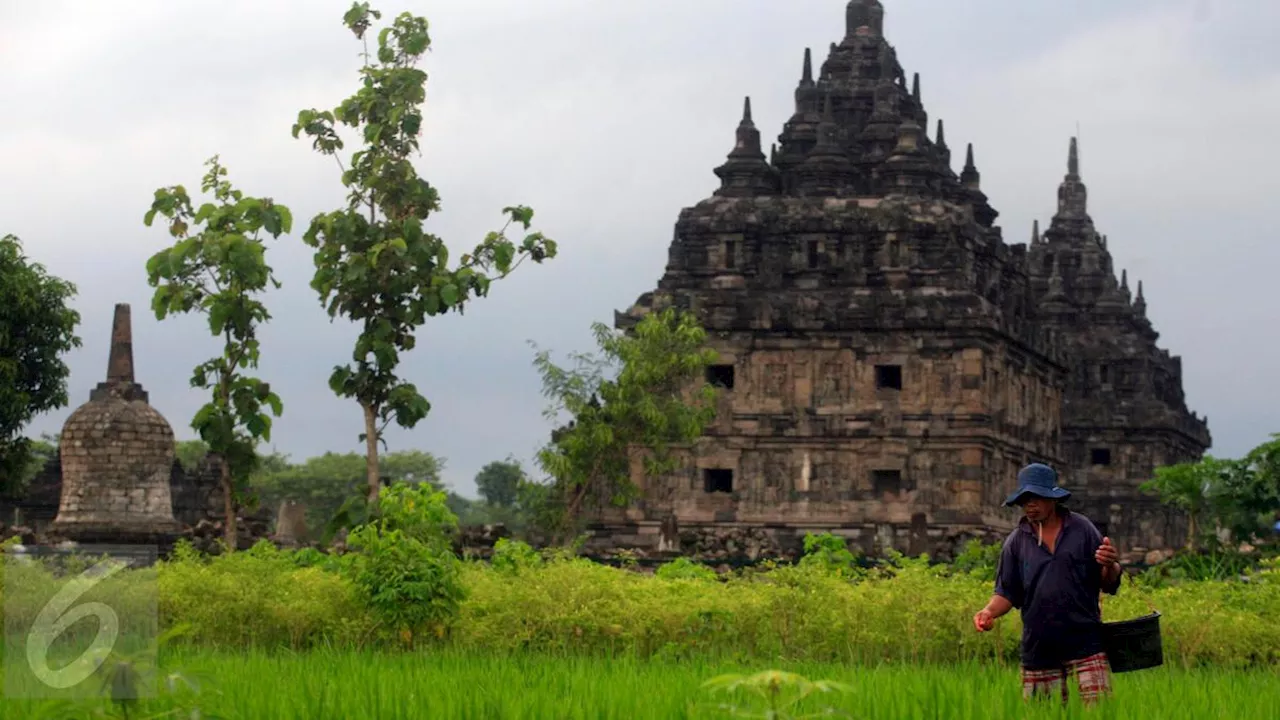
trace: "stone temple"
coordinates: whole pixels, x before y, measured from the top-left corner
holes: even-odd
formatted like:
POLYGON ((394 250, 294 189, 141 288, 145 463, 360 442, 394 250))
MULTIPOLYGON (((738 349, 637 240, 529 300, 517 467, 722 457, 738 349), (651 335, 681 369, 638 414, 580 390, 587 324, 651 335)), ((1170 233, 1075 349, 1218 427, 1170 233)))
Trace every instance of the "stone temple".
POLYGON ((134 378, 130 305, 118 304, 115 309, 106 381, 92 390, 89 401, 72 412, 65 423, 60 438, 61 487, 59 508, 50 530, 60 536, 80 542, 168 544, 181 528, 174 517, 170 480, 175 451, 174 431, 164 417, 148 403, 148 394, 134 378))
POLYGON ((968 537, 994 537, 1012 527, 1017 512, 999 507, 1022 464, 1039 460, 1055 466, 1074 493, 1072 505, 1089 515, 1128 557, 1182 544, 1186 527, 1180 517, 1137 490, 1157 466, 1198 459, 1211 442, 1206 422, 1185 407, 1179 358, 1157 347, 1140 282, 1134 296, 1123 271, 1117 280, 1108 247, 1089 217, 1076 140, 1071 140, 1056 213, 1042 234, 1035 228, 1029 245, 1006 243, 981 184, 971 145, 957 176, 940 119, 931 137, 918 74, 909 81, 883 31, 884 9, 876 0, 854 0, 847 5, 845 35, 816 70, 806 49, 793 113, 767 157, 747 99, 731 153, 715 171, 722 185, 712 196, 679 213, 664 276, 615 325, 627 329, 647 312, 673 307, 697 311, 722 359, 706 379, 725 388, 718 420, 669 477, 634 476, 642 495, 627 508, 596 507, 593 512, 594 543, 672 549, 674 535, 753 527, 792 547, 805 533, 831 531, 871 554, 889 549, 946 556, 968 537))

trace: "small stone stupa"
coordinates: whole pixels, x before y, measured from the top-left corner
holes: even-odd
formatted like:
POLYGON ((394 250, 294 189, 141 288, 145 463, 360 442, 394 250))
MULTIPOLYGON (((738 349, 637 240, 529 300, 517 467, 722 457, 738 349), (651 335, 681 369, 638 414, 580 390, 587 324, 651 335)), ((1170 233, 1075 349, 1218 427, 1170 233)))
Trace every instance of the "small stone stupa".
POLYGON ((116 304, 106 381, 90 392, 90 400, 72 413, 62 428, 61 443, 62 486, 58 513, 50 529, 57 535, 83 543, 168 545, 181 529, 173 516, 170 481, 175 454, 175 437, 169 422, 148 404, 148 394, 134 379, 130 305, 116 304))

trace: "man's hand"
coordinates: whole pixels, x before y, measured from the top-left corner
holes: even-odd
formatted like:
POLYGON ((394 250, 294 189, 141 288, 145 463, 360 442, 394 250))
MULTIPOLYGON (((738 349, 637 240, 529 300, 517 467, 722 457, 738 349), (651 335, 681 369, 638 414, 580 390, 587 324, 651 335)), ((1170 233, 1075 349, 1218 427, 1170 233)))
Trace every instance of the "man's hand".
POLYGON ((974 625, 978 632, 985 632, 991 630, 994 625, 994 616, 988 608, 984 608, 974 615, 974 625))
POLYGON ((1101 544, 1095 554, 1095 558, 1098 563, 1104 567, 1108 567, 1118 562, 1118 553, 1108 537, 1104 537, 1101 544))

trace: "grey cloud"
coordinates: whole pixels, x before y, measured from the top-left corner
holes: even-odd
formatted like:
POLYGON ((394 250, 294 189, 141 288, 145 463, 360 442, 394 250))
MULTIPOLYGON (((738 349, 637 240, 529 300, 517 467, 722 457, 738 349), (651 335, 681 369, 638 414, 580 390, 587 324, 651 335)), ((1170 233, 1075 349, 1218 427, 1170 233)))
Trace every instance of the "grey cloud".
MULTIPOLYGON (((422 448, 448 458, 447 480, 468 491, 477 468, 512 451, 527 459, 548 430, 527 339, 558 351, 590 349, 589 325, 628 305, 661 275, 676 213, 716 187, 712 171, 731 147, 743 95, 752 95, 757 122, 768 141, 789 115, 803 47, 811 46, 819 62, 844 30, 842 0, 716 0, 619 3, 584 0, 442 0, 378 6, 428 15, 434 34, 422 173, 441 191, 445 210, 429 223, 459 253, 499 224, 502 206, 522 202, 537 209, 536 226, 561 242, 562 256, 543 267, 525 267, 461 316, 432 321, 403 367, 434 403, 433 413, 418 429, 391 433, 391 448, 422 448)), ((1080 122, 1084 173, 1093 214, 1120 263, 1142 280, 1163 345, 1184 356, 1190 402, 1210 416, 1218 454, 1239 454, 1280 428, 1274 371, 1280 343, 1258 329, 1277 315, 1269 277, 1280 256, 1264 209, 1279 188, 1270 167, 1280 148, 1269 127, 1279 112, 1280 55, 1261 36, 1280 16, 1273 3, 1182 1, 1030 3, 1020 0, 904 0, 888 4, 887 30, 909 72, 920 72, 930 117, 944 117, 952 147, 975 142, 979 167, 1009 241, 1024 242, 1033 219, 1048 220, 1064 168, 1067 138, 1080 122)), ((287 404, 273 441, 296 458, 331 450, 358 451, 359 411, 327 390, 329 368, 349 357, 352 330, 327 320, 309 286, 310 252, 298 239, 309 216, 343 202, 335 165, 288 135, 297 109, 335 104, 355 89, 358 45, 338 23, 347 0, 104 3, 48 0, 0 24, 0 95, 11 108, 0 143, 0 231, 23 235, 31 255, 80 285, 85 347, 71 356, 73 403, 82 402, 104 371, 111 303, 133 303, 139 376, 181 436, 201 397, 186 386, 191 366, 217 350, 198 320, 153 321, 142 263, 167 240, 161 230, 140 225, 154 188, 177 183, 196 186, 206 157, 220 152, 239 187, 292 205, 299 227, 270 251, 286 287, 269 298, 276 321, 266 330, 262 375, 276 384, 287 404)), ((70 409, 40 419, 33 431, 56 430, 70 409)))

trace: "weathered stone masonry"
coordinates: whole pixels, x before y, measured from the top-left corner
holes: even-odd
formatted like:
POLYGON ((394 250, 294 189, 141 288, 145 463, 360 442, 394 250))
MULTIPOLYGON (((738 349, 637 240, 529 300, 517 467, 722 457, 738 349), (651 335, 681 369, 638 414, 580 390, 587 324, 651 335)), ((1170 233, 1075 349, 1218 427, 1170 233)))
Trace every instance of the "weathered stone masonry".
POLYGON ((1037 459, 1059 467, 1082 507, 1128 548, 1178 542, 1178 521, 1136 493, 1155 464, 1195 458, 1210 444, 1206 426, 1182 405, 1180 363, 1154 346, 1154 333, 1128 298, 1112 313, 1091 310, 1096 288, 1062 304, 1062 289, 1083 276, 1073 266, 1054 277, 1045 257, 1073 264, 1077 245, 1088 245, 1089 288, 1116 285, 1108 257, 1083 213, 1083 185, 1069 173, 1063 204, 1041 243, 1006 245, 981 185, 971 145, 960 175, 952 172, 941 120, 931 140, 917 74, 909 85, 894 50, 883 38, 883 8, 873 0, 853 0, 847 7, 845 38, 834 45, 816 77, 807 49, 793 113, 767 159, 747 99, 732 152, 716 172, 722 184, 712 197, 680 212, 663 279, 615 322, 624 329, 648 312, 672 306, 697 311, 722 358, 707 379, 726 388, 717 422, 670 476, 649 478, 634 469, 643 497, 629 509, 595 507, 596 545, 671 546, 674 531, 762 525, 792 546, 804 532, 827 530, 847 536, 869 553, 894 548, 946 556, 966 537, 991 536, 1009 527, 1014 515, 998 508, 1022 464, 1037 459), (1125 373, 1126 382, 1081 382, 1083 368, 1125 373), (1103 448, 1113 453, 1110 465, 1096 463, 1103 448))
POLYGON ((168 422, 149 404, 146 391, 134 381, 130 306, 116 305, 106 383, 101 383, 91 392, 90 400, 72 413, 64 424, 60 441, 61 475, 62 485, 58 513, 51 528, 54 533, 80 542, 165 542, 177 534, 179 527, 173 516, 170 477, 174 460, 174 434, 168 422))

